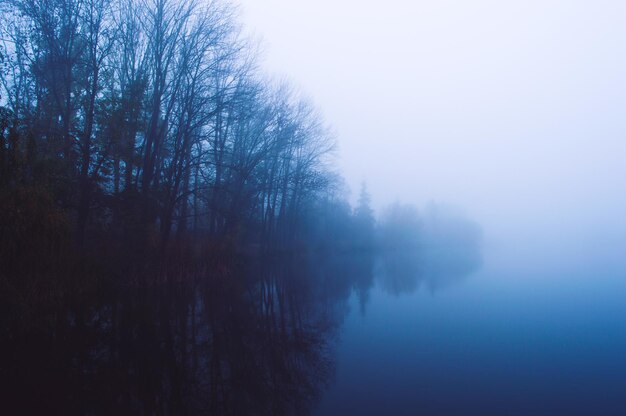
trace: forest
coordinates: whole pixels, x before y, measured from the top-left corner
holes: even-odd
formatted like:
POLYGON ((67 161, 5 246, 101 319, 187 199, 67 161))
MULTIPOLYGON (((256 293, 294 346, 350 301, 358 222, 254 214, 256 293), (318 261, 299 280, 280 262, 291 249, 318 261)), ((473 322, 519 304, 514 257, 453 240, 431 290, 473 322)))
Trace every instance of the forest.
MULTIPOLYGON (((288 383, 281 389, 252 382, 249 388, 237 387, 227 374, 253 379, 266 373, 265 368, 235 367, 242 354, 231 341, 218 342, 218 332, 233 333, 230 309, 239 305, 259 311, 245 317, 246 327, 256 341, 240 346, 257 349, 274 338, 277 329, 267 319, 277 319, 273 298, 282 287, 261 272, 270 256, 341 247, 346 250, 372 248, 374 220, 367 191, 363 188, 360 207, 353 211, 344 196, 345 187, 334 165, 335 137, 313 104, 286 81, 276 80, 259 69, 255 44, 243 36, 235 7, 223 1, 150 0, 14 0, 0 2, 0 344, 0 396, 5 410, 21 413, 154 413, 221 412, 278 414, 287 409, 299 408, 317 392, 316 382, 288 383), (246 258, 263 255, 252 285, 245 279, 246 258), (306 400, 279 393, 295 385, 306 400), (229 396, 243 388, 249 398, 236 402, 229 396), (243 287, 262 296, 262 304, 243 294, 243 287), (266 330, 260 339, 253 328, 265 321, 266 330), (262 403, 255 398, 263 389, 270 394, 262 403)), ((291 328, 281 328, 286 350, 275 344, 273 353, 253 352, 274 371, 276 354, 293 350, 291 328)), ((294 322, 296 332, 312 332, 294 322)), ((305 382, 309 370, 302 369, 305 382)))
POLYGON ((242 35, 235 7, 222 1, 140 0, 14 0, 2 2, 0 149, 0 180, 3 259, 15 259, 25 252, 59 250, 63 242, 85 254, 115 251, 116 255, 139 255, 158 256, 178 250, 240 249, 255 252, 329 243, 355 244, 353 230, 345 230, 340 238, 334 225, 374 221, 369 205, 356 210, 356 216, 345 199, 345 187, 333 164, 335 137, 315 107, 286 81, 277 81, 260 71, 254 43, 242 35))
POLYGON ((626 122, 625 2, 520 1, 369 1, 349 0, 0 0, 0 415, 158 415, 303 416, 626 415, 626 220, 626 122))
POLYGON ((244 35, 235 5, 219 0, 0 0, 0 346, 0 399, 3 409, 23 414, 308 414, 333 376, 333 340, 343 320, 353 290, 364 314, 376 273, 383 275, 382 288, 394 296, 414 292, 421 284, 433 291, 459 279, 479 267, 478 227, 433 207, 422 216, 414 206, 397 203, 376 216, 367 186, 363 183, 352 207, 347 186, 337 167, 337 136, 311 101, 296 87, 261 70, 258 44, 244 35), (442 255, 450 247, 458 247, 458 253, 442 255))

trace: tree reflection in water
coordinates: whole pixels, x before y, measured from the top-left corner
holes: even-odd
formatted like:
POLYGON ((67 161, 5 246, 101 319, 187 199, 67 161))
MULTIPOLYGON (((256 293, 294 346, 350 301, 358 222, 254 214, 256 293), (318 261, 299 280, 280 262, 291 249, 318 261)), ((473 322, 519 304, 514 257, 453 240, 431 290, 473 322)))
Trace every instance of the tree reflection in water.
POLYGON ((481 253, 478 246, 472 247, 453 247, 449 248, 425 247, 418 249, 403 249, 384 252, 380 259, 380 268, 379 275, 383 289, 387 292, 394 295, 409 294, 415 292, 421 285, 425 285, 429 291, 434 292, 460 281, 479 269, 482 264, 481 253))
MULTIPOLYGON (((437 206, 430 206, 420 223, 414 226, 418 229, 410 234, 417 240, 414 244, 389 244, 380 257, 380 266, 378 271, 383 289, 392 295, 409 294, 415 292, 420 285, 425 285, 432 292, 450 285, 463 279, 479 269, 482 265, 482 230, 477 224, 457 214, 437 206)), ((400 232, 405 232, 404 228, 400 227, 400 232)))
POLYGON ((3 379, 11 382, 1 388, 7 398, 5 409, 17 410, 21 413, 108 414, 130 413, 145 414, 303 415, 308 413, 333 375, 333 347, 338 328, 347 312, 347 300, 354 286, 365 292, 371 283, 371 256, 325 256, 277 258, 269 261, 254 260, 237 267, 221 266, 192 273, 181 283, 99 290, 97 298, 82 296, 80 301, 49 311, 39 311, 34 324, 20 326, 19 318, 13 329, 7 329, 7 349, 2 361, 3 379))
POLYGON ((383 264, 380 273, 384 288, 395 294, 413 291, 424 280, 431 289, 469 273, 480 264, 479 250, 466 248, 457 252, 426 251, 396 251, 383 253, 379 262, 375 253, 322 254, 248 260, 237 266, 220 265, 188 272, 163 284, 114 285, 115 289, 102 287, 70 297, 75 300, 44 307, 33 306, 29 321, 15 311, 4 321, 2 338, 6 340, 1 362, 5 409, 25 414, 203 414, 226 415, 306 415, 310 412, 333 377, 335 340, 348 309, 348 299, 354 291, 364 314, 374 279, 376 263, 383 264))

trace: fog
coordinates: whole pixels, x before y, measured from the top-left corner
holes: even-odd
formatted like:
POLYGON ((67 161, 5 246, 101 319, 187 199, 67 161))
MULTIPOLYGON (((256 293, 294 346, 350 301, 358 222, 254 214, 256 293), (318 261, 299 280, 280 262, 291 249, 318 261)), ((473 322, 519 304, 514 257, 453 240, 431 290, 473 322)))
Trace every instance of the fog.
POLYGON ((625 188, 626 122, 626 56, 622 53, 626 37, 626 3, 618 1, 448 1, 343 1, 291 2, 286 0, 242 1, 242 19, 250 35, 261 39, 264 69, 287 76, 315 101, 337 132, 339 164, 355 199, 360 181, 367 181, 377 211, 397 200, 424 206, 431 200, 457 206, 483 225, 487 241, 498 244, 533 241, 533 246, 559 253, 569 244, 568 255, 581 248, 624 241, 626 200, 625 188))
POLYGON ((626 357, 626 116, 626 2, 565 0, 291 1, 283 0, 0 0, 0 346, 0 399, 8 414, 57 414, 372 415, 625 415, 626 357))

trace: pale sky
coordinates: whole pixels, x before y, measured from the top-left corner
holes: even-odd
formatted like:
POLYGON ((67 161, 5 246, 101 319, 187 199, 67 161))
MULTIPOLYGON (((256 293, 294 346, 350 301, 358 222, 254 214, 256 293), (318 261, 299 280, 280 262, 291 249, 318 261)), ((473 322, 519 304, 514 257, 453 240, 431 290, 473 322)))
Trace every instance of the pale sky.
POLYGON ((287 77, 313 100, 338 135, 340 168, 355 196, 362 180, 367 181, 377 209, 397 200, 421 205, 432 200, 458 205, 496 232, 512 230, 530 233, 540 229, 581 238, 600 233, 611 239, 626 236, 626 1, 524 0, 340 1, 242 0, 241 19, 247 31, 263 39, 263 67, 269 73, 287 77))

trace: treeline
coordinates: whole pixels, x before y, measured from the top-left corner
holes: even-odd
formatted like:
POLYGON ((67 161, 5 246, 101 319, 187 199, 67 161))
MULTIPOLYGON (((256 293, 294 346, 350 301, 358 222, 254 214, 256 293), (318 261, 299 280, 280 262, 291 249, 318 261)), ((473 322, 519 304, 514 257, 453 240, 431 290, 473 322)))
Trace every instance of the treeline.
POLYGON ((166 248, 174 241, 203 241, 252 247, 289 247, 315 239, 319 243, 332 222, 352 221, 355 216, 336 191, 340 181, 330 162, 335 140, 315 108, 284 83, 269 82, 258 69, 253 46, 242 36, 233 5, 213 0, 9 0, 1 2, 1 31, 0 187, 2 194, 3 231, 12 238, 14 251, 21 240, 63 235, 81 248, 106 243, 135 248, 147 246, 166 248), (54 218, 54 225, 46 224, 42 217, 54 218), (31 224, 36 215, 41 224, 31 224))
POLYGON ((435 250, 451 253, 457 250, 466 252, 479 250, 482 239, 482 229, 480 225, 465 215, 462 210, 445 204, 430 203, 420 210, 414 205, 396 202, 384 209, 376 226, 375 245, 382 250, 411 250, 416 249, 421 252, 435 250))

